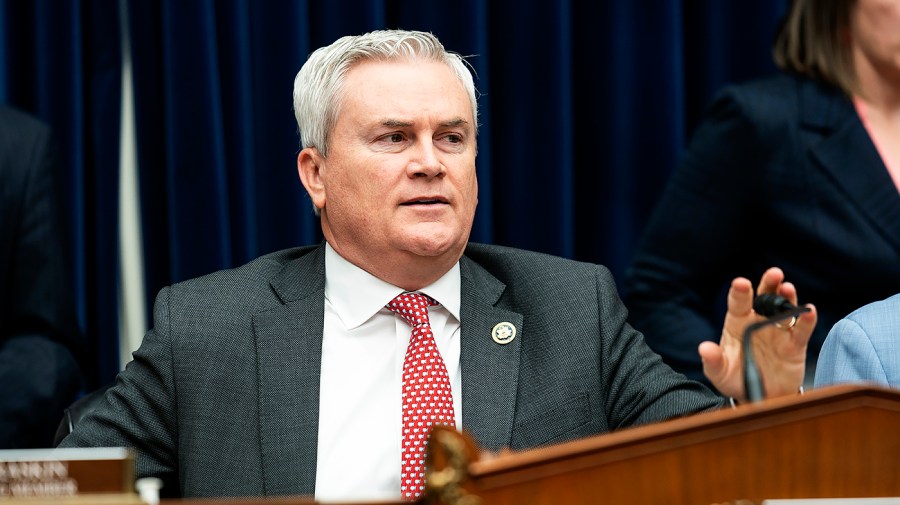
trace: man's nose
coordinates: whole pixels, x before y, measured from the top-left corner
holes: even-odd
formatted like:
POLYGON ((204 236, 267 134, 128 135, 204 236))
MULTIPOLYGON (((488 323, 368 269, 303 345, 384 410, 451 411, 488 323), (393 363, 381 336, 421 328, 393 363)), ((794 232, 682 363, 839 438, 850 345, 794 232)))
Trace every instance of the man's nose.
POLYGON ((445 168, 440 159, 439 153, 430 138, 419 143, 415 150, 415 154, 408 166, 408 170, 410 177, 433 177, 443 175, 445 168))

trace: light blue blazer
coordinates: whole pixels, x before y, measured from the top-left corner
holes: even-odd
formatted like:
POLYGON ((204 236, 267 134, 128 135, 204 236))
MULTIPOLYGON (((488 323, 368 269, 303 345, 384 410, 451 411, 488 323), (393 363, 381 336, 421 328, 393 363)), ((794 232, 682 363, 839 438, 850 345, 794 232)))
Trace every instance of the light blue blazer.
POLYGON ((815 377, 816 387, 842 383, 871 382, 886 386, 900 387, 900 293, 887 299, 866 305, 840 320, 829 332, 818 359, 815 377))

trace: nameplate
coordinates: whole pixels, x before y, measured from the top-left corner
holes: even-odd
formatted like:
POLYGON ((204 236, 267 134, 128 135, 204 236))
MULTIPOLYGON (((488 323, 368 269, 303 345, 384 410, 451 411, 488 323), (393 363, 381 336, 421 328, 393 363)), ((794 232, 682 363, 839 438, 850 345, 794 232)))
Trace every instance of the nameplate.
POLYGON ((62 497, 82 495, 134 493, 134 457, 130 450, 122 448, 67 448, 53 449, 0 450, 0 499, 36 497, 62 497))

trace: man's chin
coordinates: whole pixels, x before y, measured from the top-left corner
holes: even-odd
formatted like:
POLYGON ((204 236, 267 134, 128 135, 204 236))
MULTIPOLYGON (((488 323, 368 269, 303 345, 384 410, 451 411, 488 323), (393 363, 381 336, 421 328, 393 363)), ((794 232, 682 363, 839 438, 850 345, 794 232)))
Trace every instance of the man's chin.
POLYGON ((427 258, 434 258, 443 257, 456 254, 461 255, 465 247, 465 241, 460 241, 458 237, 453 237, 429 236, 427 237, 415 237, 410 240, 404 249, 412 255, 427 258))

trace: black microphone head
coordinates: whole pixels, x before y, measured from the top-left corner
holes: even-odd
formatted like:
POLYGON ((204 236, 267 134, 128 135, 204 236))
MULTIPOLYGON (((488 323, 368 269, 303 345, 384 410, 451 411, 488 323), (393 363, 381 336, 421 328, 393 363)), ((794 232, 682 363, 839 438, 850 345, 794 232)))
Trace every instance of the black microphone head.
POLYGON ((772 293, 766 293, 755 296, 753 306, 753 311, 766 317, 770 317, 780 313, 796 309, 797 307, 792 304, 783 296, 772 293))

